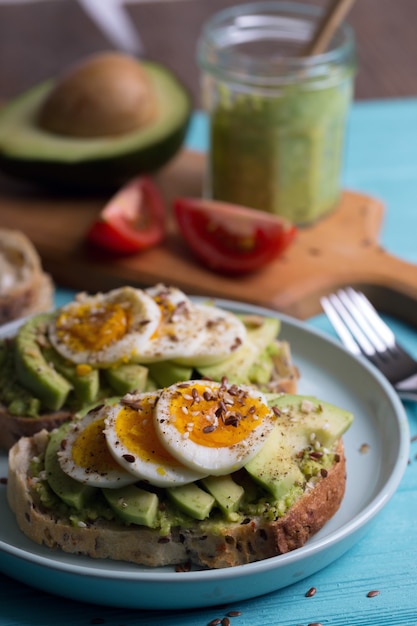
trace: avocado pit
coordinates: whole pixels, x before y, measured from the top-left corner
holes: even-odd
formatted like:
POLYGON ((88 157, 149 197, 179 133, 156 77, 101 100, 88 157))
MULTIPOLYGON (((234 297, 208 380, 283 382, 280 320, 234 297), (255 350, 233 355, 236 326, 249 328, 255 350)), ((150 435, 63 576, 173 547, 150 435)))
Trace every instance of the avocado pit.
POLYGON ((57 81, 54 87, 47 96, 40 109, 38 119, 38 126, 48 132, 59 135, 83 138, 103 137, 124 134, 142 128, 154 120, 157 115, 157 105, 151 79, 147 71, 136 59, 120 53, 102 53, 90 57, 63 74, 57 81))

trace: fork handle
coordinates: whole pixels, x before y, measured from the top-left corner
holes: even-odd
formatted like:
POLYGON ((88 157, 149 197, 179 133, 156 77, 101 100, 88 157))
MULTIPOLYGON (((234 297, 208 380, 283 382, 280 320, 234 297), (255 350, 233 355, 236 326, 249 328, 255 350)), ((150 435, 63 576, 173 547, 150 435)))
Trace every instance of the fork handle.
POLYGON ((417 401, 417 374, 416 374, 398 383, 396 383, 394 387, 401 398, 407 400, 417 401))

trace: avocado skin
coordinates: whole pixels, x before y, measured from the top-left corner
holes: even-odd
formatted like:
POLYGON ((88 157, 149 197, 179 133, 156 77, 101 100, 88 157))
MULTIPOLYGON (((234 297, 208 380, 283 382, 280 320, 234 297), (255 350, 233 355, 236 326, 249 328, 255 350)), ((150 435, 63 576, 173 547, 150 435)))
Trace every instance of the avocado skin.
MULTIPOLYGON (((41 139, 40 142, 39 159, 25 156, 22 152, 13 153, 3 147, 0 139, 0 171, 12 177, 34 183, 38 186, 50 188, 55 191, 72 192, 108 192, 116 190, 131 178, 142 174, 155 172, 172 159, 184 143, 192 113, 192 100, 188 91, 171 73, 168 69, 153 62, 144 64, 170 76, 171 81, 184 97, 187 103, 181 121, 153 142, 145 146, 132 147, 124 152, 116 155, 108 154, 83 158, 82 154, 77 160, 69 161, 57 158, 42 158, 41 153, 41 139)), ((4 109, 8 109, 14 105, 12 100, 4 109)), ((0 129, 2 122, 2 116, 0 112, 0 129)), ((22 94, 16 100, 26 96, 22 94)))
POLYGON ((53 189, 57 191, 95 191, 100 192, 116 190, 131 177, 145 173, 151 173, 163 166, 177 153, 185 139, 190 116, 181 127, 174 130, 170 135, 163 138, 158 142, 150 146, 115 157, 107 156, 103 159, 72 163, 67 163, 56 161, 19 158, 0 152, 0 170, 7 175, 53 189))
POLYGON ((21 179, 58 191, 100 192, 115 191, 130 178, 145 173, 152 173, 167 163, 178 151, 185 140, 189 119, 188 117, 182 127, 175 130, 171 134, 153 145, 113 158, 107 155, 104 159, 72 163, 44 160, 37 161, 0 153, 0 170, 5 174, 17 179, 21 179))

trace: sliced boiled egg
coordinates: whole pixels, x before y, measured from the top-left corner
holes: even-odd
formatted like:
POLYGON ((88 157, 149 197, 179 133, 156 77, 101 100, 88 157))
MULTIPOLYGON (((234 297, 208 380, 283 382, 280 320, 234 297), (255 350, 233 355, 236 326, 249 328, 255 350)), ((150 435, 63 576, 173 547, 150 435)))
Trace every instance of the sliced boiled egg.
POLYGON ((162 391, 154 412, 155 429, 163 446, 182 463, 193 470, 215 475, 223 475, 235 471, 243 466, 262 448, 273 429, 277 418, 268 405, 264 395, 253 388, 203 380, 196 380, 172 385, 162 391))
POLYGON ((209 364, 223 360, 242 345, 246 338, 246 329, 243 323, 233 314, 212 306, 194 304, 180 289, 163 285, 159 285, 146 290, 161 310, 161 321, 156 331, 142 351, 142 362, 154 362, 162 360, 173 360, 186 365, 196 366, 209 364))
POLYGON ((137 478, 128 472, 116 462, 109 451, 104 433, 104 425, 105 413, 101 410, 93 411, 86 414, 83 418, 76 422, 70 430, 58 455, 59 462, 64 472, 79 482, 98 487, 117 488, 137 482, 137 478))
POLYGON ((194 304, 195 315, 198 319, 203 331, 199 344, 194 355, 190 358, 184 354, 172 360, 184 365, 201 366, 214 364, 224 360, 241 347, 247 339, 247 331, 245 325, 237 316, 232 313, 211 305, 194 304))
POLYGON ((166 487, 190 483, 203 477, 207 474, 193 470, 185 466, 176 458, 170 454, 169 450, 162 445, 155 431, 153 413, 159 397, 158 391, 140 394, 128 394, 123 398, 121 403, 108 408, 105 423, 105 435, 110 452, 119 464, 139 479, 160 487, 166 487))
POLYGON ((160 312, 160 322, 153 335, 144 347, 141 354, 141 359, 143 363, 165 360, 172 360, 182 355, 192 359, 204 337, 204 323, 200 318, 189 298, 179 289, 162 285, 145 290, 153 300, 160 312))
POLYGON ((137 360, 138 355, 154 333, 159 325, 161 315, 159 307, 151 297, 142 290, 129 287, 124 287, 110 291, 106 294, 99 293, 92 296, 81 294, 72 302, 61 308, 49 327, 49 338, 55 349, 68 360, 78 364, 86 364, 96 367, 105 367, 111 364, 131 360, 137 360))

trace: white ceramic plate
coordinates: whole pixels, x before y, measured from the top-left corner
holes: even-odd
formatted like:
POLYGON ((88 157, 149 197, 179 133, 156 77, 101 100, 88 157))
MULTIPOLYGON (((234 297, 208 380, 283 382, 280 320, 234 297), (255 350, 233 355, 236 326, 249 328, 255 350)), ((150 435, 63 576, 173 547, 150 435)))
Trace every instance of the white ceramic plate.
MULTIPOLYGON (((267 593, 292 584, 325 567, 344 553, 362 537, 375 517, 387 503, 397 488, 407 465, 409 450, 409 431, 405 411, 393 389, 373 367, 349 354, 333 340, 299 322, 265 309, 219 300, 216 304, 237 312, 257 313, 279 317, 282 321, 281 337, 290 341, 294 360, 302 373, 298 392, 314 395, 351 411, 355 414, 355 422, 344 438, 347 461, 347 485, 345 498, 339 511, 325 527, 303 547, 290 553, 252 564, 217 570, 177 573, 171 568, 150 569, 129 564, 99 560, 56 552, 32 543, 17 528, 6 501, 6 488, 0 484, 0 570, 12 577, 30 585, 55 594, 83 601, 126 608, 161 609, 192 608, 232 603, 267 593), (367 443, 368 451, 363 451, 362 445, 367 443)), ((0 457, 0 478, 7 475, 7 461, 4 452, 0 457)), ((0 333, 11 332, 17 326, 8 324, 0 333)))

